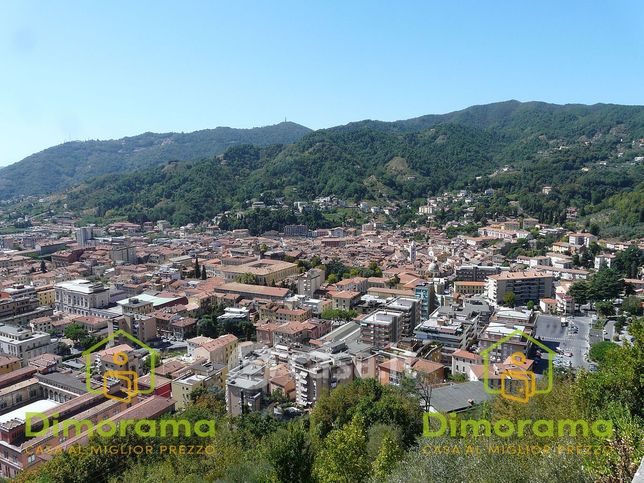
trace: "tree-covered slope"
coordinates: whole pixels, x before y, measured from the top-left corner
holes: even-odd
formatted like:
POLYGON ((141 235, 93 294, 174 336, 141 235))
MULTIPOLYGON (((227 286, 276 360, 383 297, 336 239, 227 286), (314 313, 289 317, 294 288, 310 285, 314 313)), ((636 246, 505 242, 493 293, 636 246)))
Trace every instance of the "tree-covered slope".
POLYGON ((294 143, 311 130, 291 122, 284 122, 275 125, 250 129, 237 129, 221 127, 188 133, 148 133, 116 140, 97 140, 68 142, 39 152, 0 170, 0 200, 20 195, 35 195, 58 191, 99 175, 127 172, 165 163, 172 160, 187 160, 204 158, 222 153, 231 146, 241 144, 253 144, 261 146, 294 143))
POLYGON ((71 190, 67 196, 68 207, 84 214, 102 217, 127 217, 133 220, 166 219, 178 224, 208 219, 225 210, 236 208, 253 199, 271 200, 284 197, 286 201, 309 200, 322 195, 333 195, 346 200, 372 200, 382 204, 398 201, 419 203, 427 196, 453 189, 466 189, 480 193, 492 187, 499 195, 495 199, 516 200, 521 208, 545 222, 565 222, 567 207, 577 207, 581 219, 591 217, 606 230, 612 225, 620 227, 616 236, 638 236, 644 226, 641 209, 631 206, 644 175, 644 135, 643 108, 611 105, 579 106, 556 106, 540 103, 511 102, 475 107, 452 115, 449 123, 439 123, 417 131, 367 122, 312 132, 295 143, 262 147, 242 145, 232 147, 221 156, 151 167, 142 171, 91 180, 71 190), (550 193, 543 193, 543 186, 552 186, 550 193), (608 216, 609 223, 600 221, 608 216))
POLYGON ((505 135, 515 138, 537 135, 544 135, 570 141, 582 136, 591 137, 598 133, 606 133, 613 129, 624 129, 637 138, 644 137, 644 108, 640 106, 628 106, 608 104, 583 105, 579 104, 558 105, 541 102, 522 102, 512 100, 492 104, 472 106, 462 110, 440 115, 428 115, 400 121, 389 122, 366 120, 332 128, 337 131, 350 131, 363 128, 387 132, 418 132, 439 124, 451 123, 486 129, 502 129, 505 135))

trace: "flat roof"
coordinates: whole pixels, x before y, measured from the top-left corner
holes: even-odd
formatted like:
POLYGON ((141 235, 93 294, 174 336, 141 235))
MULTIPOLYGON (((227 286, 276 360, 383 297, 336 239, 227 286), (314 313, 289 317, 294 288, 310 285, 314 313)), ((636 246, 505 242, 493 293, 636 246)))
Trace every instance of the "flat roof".
POLYGON ((86 279, 75 279, 77 280, 66 281, 55 284, 55 288, 62 288, 68 290, 88 294, 107 290, 109 290, 100 283, 92 282, 86 279))
POLYGON ((60 405, 60 403, 47 399, 41 399, 33 402, 4 414, 0 416, 0 424, 16 419, 23 421, 26 421, 26 414, 30 412, 38 412, 43 413, 52 409, 60 405))

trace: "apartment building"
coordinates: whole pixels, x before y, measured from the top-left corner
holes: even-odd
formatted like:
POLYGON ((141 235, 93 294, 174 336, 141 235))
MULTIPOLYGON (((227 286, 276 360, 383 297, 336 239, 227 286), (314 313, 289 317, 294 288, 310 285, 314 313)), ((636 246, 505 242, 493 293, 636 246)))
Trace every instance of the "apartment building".
POLYGON ((392 312, 397 312, 401 315, 400 324, 401 336, 409 336, 413 334, 413 330, 421 320, 421 305, 419 301, 414 298, 397 297, 386 302, 383 307, 384 310, 392 312))
POLYGON ((386 310, 378 310, 363 318, 359 322, 361 328, 360 337, 360 342, 367 344, 375 348, 383 348, 400 340, 402 334, 403 324, 403 316, 401 312, 386 310))
POLYGON ((327 394, 339 384, 354 379, 354 367, 352 357, 345 352, 334 353, 331 351, 315 350, 308 352, 294 352, 289 359, 289 364, 295 376, 295 402, 302 406, 311 406, 322 396, 327 394))
POLYGON ((469 282, 478 282, 485 281, 490 276, 499 274, 501 271, 500 267, 496 266, 468 265, 462 265, 457 267, 455 271, 456 278, 458 281, 469 282))
POLYGON ((516 331, 521 332, 514 335, 508 340, 493 348, 489 353, 490 362, 502 362, 516 352, 527 354, 530 347, 530 341, 520 334, 530 335, 523 325, 509 325, 502 322, 493 321, 489 323, 482 333, 479 339, 479 346, 481 353, 497 343, 504 338, 516 331))
POLYGON ((222 364, 228 367, 233 367, 236 363, 236 351, 238 343, 238 338, 231 334, 227 334, 214 339, 207 337, 199 336, 188 340, 188 354, 196 358, 202 358, 211 363, 215 363, 222 364))
POLYGON ((517 305, 525 305, 529 300, 537 303, 541 298, 553 298, 553 276, 539 271, 522 271, 520 272, 504 272, 497 275, 493 275, 488 278, 486 289, 488 299, 493 303, 498 304, 503 303, 504 295, 509 292, 514 293, 517 305))
POLYGON ((325 271, 317 268, 314 268, 298 276, 297 283, 297 292, 299 295, 303 295, 307 297, 313 297, 315 293, 321 286, 325 279, 325 271))
POLYGON ((486 281, 454 281, 454 292, 465 296, 476 295, 484 294, 486 287, 486 281))
POLYGON ((247 411, 258 411, 262 409, 266 398, 268 394, 269 383, 266 374, 267 370, 263 364, 250 363, 236 368, 228 374, 226 389, 226 405, 228 413, 234 416, 238 416, 247 411))
POLYGON ((361 296, 361 292, 351 291, 329 291, 328 294, 332 301, 332 307, 335 309, 345 310, 349 310, 359 303, 361 296))
POLYGON ((83 279, 76 279, 55 284, 56 300, 56 307, 59 311, 70 314, 88 315, 92 315, 94 309, 106 308, 109 304, 109 290, 100 283, 96 283, 83 279))
MULTIPOLYGON (((149 342, 157 337, 157 327, 155 317, 149 315, 139 314, 125 314, 127 315, 111 319, 107 322, 109 337, 118 330, 122 330, 131 335, 142 342, 149 342)), ((123 336, 118 336, 118 342, 126 343, 127 339, 123 336)))
POLYGON ((25 362, 31 358, 47 353, 52 349, 51 344, 51 336, 47 333, 37 333, 27 329, 3 324, 0 323, 0 351, 10 356, 18 358, 25 362))

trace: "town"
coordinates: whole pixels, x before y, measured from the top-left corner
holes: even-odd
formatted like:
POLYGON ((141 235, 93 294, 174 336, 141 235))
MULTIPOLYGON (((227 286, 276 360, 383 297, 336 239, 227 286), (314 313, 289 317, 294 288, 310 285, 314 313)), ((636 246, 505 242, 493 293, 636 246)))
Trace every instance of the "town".
MULTIPOLYGON (((465 210, 463 219, 401 228, 379 221, 378 214, 398 211, 396 206, 378 208, 364 203, 356 207, 368 220, 321 230, 292 224, 254 236, 249 229, 224 230, 219 225, 225 214, 206 223, 174 226, 164 220, 139 224, 125 221, 79 226, 80 217, 73 212, 31 219, 26 228, 0 237, 0 474, 9 479, 49 458, 33 448, 62 449, 90 441, 86 429, 63 435, 50 430, 31 438, 26 427, 26 413, 42 413, 48 418, 122 421, 126 419, 152 419, 184 409, 205 393, 221 397, 230 416, 264 411, 284 421, 308 413, 318 400, 340 385, 358 379, 375 379, 384 385, 397 386, 409 381, 418 386, 423 411, 458 414, 491 399, 502 387, 515 397, 524 389, 516 371, 532 371, 540 381, 549 371, 595 371, 594 348, 631 343, 629 323, 642 312, 644 240, 620 241, 570 229, 570 225, 546 224, 528 216, 501 217, 483 226, 471 225, 472 210, 465 210), (131 376, 118 376, 122 368, 131 376)), ((457 205, 471 205, 473 194, 463 190, 429 198, 416 214, 428 223, 457 205)), ((347 206, 333 197, 317 200, 318 205, 347 206)), ((310 203, 296 202, 293 210, 310 210, 310 203)))

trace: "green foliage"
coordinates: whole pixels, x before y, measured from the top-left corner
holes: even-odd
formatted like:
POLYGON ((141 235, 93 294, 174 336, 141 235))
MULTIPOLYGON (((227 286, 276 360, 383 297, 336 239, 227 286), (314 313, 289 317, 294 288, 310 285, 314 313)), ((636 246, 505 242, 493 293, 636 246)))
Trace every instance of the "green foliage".
POLYGON ((601 267, 592 277, 590 281, 589 299, 594 301, 615 299, 619 296, 624 287, 624 283, 618 272, 614 269, 605 267, 601 267))
POLYGON ((285 429, 279 429, 271 436, 268 443, 267 458, 274 470, 278 481, 282 483, 304 483, 313 482, 313 466, 315 455, 310 438, 311 437, 300 422, 294 422, 285 429))
POLYGON ((244 274, 240 274, 235 277, 235 282, 246 284, 258 284, 257 276, 251 273, 242 273, 244 274))
POLYGON ((613 303, 610 301, 599 301, 595 303, 595 309, 597 310, 598 314, 604 317, 607 317, 614 314, 614 310, 613 303))
POLYGON ((403 450, 397 442, 388 435, 386 435, 383 440, 380 450, 372 465, 373 473, 374 478, 381 481, 386 478, 403 458, 405 454, 403 450))
POLYGON ((396 288, 400 283, 400 278, 398 274, 395 274, 394 276, 390 278, 387 282, 387 286, 390 288, 396 288))
POLYGON ((410 397, 394 386, 383 386, 373 379, 360 379, 351 383, 338 386, 335 390, 319 399, 311 412, 311 429, 314 435, 323 438, 334 428, 339 428, 351 421, 356 415, 363 419, 366 429, 375 424, 387 424, 394 425, 402 430, 402 442, 407 446, 411 445, 422 430, 421 411, 418 400, 410 397))
POLYGON ((365 426, 360 417, 355 416, 350 423, 329 433, 325 439, 315 462, 314 473, 318 482, 323 483, 352 483, 368 480, 371 470, 371 466, 366 447, 367 440, 365 426))
POLYGON ((272 126, 250 129, 234 129, 223 127, 187 133, 148 133, 116 140, 103 141, 67 142, 32 155, 15 164, 2 168, 0 176, 0 200, 19 195, 42 194, 69 187, 96 176, 126 172, 141 169, 175 160, 198 159, 222 153, 233 144, 242 145, 232 148, 235 155, 243 160, 250 149, 243 144, 251 144, 262 146, 294 142, 309 132, 309 128, 285 121, 272 126))
POLYGON ((626 278, 637 278, 639 269, 644 263, 644 251, 633 245, 625 250, 617 252, 611 266, 626 278))
POLYGON ((601 364, 605 362, 607 357, 608 353, 618 348, 618 345, 612 342, 606 341, 600 341, 592 345, 589 351, 589 358, 594 361, 601 364))
MULTIPOLYGON (((619 296, 624 287, 624 283, 618 272, 614 269, 603 266, 587 281, 579 281, 574 283, 570 288, 569 293, 574 299, 576 304, 583 304, 589 301, 596 302, 615 299, 619 296)), ((607 305, 604 304, 599 306, 607 309, 607 305)))
POLYGON ((328 308, 323 311, 321 315, 323 319, 328 320, 345 320, 350 321, 357 317, 358 313, 354 310, 350 309, 350 310, 328 308))
POLYGON ((616 347, 610 343, 603 343, 600 350, 600 370, 595 373, 582 373, 579 377, 579 403, 585 408, 586 412, 594 416, 606 412, 611 404, 617 404, 626 408, 632 414, 644 418, 644 380, 641 376, 644 372, 644 324, 643 319, 637 319, 630 324, 629 331, 634 339, 634 343, 616 347))
POLYGON ((144 367, 146 371, 150 371, 153 367, 155 368, 161 365, 161 358, 159 354, 156 350, 153 350, 149 355, 144 361, 144 367))
POLYGON ((87 337, 88 333, 86 329, 81 325, 76 323, 73 323, 64 328, 64 336, 69 339, 77 343, 82 339, 87 337))
MULTIPOLYGON (((545 222, 564 223, 567 207, 576 207, 588 223, 588 228, 598 227, 603 235, 635 236, 644 230, 644 212, 641 207, 644 167, 631 161, 636 152, 627 143, 641 135, 642 108, 622 106, 558 106, 535 103, 504 103, 470 108, 462 112, 393 123, 364 122, 310 133, 292 145, 267 147, 235 146, 221 157, 157 166, 130 174, 96 179, 70 192, 66 201, 71 209, 91 211, 98 217, 126 217, 132 221, 167 219, 177 224, 207 220, 224 211, 242 206, 259 195, 268 201, 283 197, 288 202, 328 195, 354 200, 389 199, 416 200, 452 189, 467 189, 479 193, 489 188, 496 190, 487 203, 476 203, 473 221, 480 223, 499 215, 515 215, 519 209, 509 201, 518 201, 521 209, 545 222), (544 185, 554 186, 549 195, 539 192, 544 185)), ((315 210, 299 214, 282 207, 277 210, 252 210, 240 218, 226 217, 221 221, 224 228, 246 227, 257 234, 296 222, 305 224, 312 228, 330 226, 330 220, 315 210)), ((398 224, 414 223, 415 213, 404 206, 398 214, 398 224)), ((445 221, 439 212, 437 223, 445 221)), ((467 232, 472 232, 477 225, 470 225, 467 232)))
POLYGON ((639 316, 642 315, 642 298, 635 296, 630 296, 625 298, 622 305, 622 310, 627 312, 631 315, 639 316))
POLYGON ((590 285, 587 281, 578 281, 573 284, 569 289, 568 293, 574 300, 575 304, 582 305, 586 304, 589 301, 590 285))
POLYGON ((507 307, 515 307, 516 303, 516 296, 513 292, 509 291, 504 294, 503 299, 503 304, 507 307))

